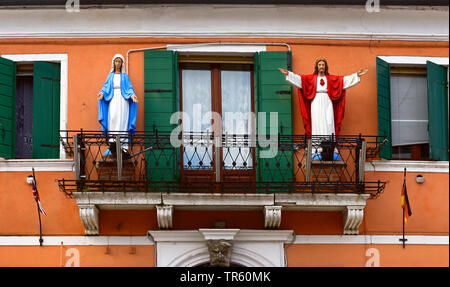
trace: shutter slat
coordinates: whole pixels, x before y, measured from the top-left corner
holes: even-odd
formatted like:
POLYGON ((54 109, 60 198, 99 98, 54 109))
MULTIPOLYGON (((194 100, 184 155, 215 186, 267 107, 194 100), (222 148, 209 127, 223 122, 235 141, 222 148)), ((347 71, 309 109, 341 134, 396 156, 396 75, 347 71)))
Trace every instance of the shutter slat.
POLYGON ((15 112, 16 90, 16 64, 11 60, 0 58, 0 157, 11 159, 14 158, 15 134, 15 112))
MULTIPOLYGON (((170 132, 177 126, 170 123, 170 118, 174 112, 179 111, 178 102, 178 66, 177 53, 172 51, 144 51, 144 89, 152 92, 145 92, 144 103, 144 116, 145 132, 154 132, 154 128, 160 132, 170 132)), ((173 181, 179 178, 179 167, 178 163, 179 153, 179 148, 167 150, 152 150, 146 153, 146 158, 148 163, 146 172, 148 180, 155 181, 173 181)))
MULTIPOLYGON (((291 65, 291 61, 290 52, 280 52, 261 52, 256 54, 255 59, 255 78, 256 88, 255 92, 257 103, 255 103, 255 110, 259 112, 266 112, 266 135, 270 130, 270 112, 278 112, 278 122, 277 126, 278 133, 281 133, 281 127, 284 135, 292 135, 293 128, 292 119, 292 87, 285 81, 285 77, 279 72, 278 68, 283 67, 287 67, 291 65)), ((278 151, 278 154, 273 158, 260 158, 259 150, 256 151, 257 167, 257 181, 262 182, 288 182, 294 180, 293 173, 293 155, 291 151, 278 151)), ((262 124, 257 121, 257 131, 259 131, 259 125, 262 124)))
POLYGON ((428 99, 429 135, 429 144, 430 158, 435 160, 448 161, 449 156, 448 149, 448 108, 447 85, 447 72, 446 68, 437 64, 427 61, 427 89, 428 99))
POLYGON ((34 159, 48 159, 59 158, 59 133, 60 111, 60 65, 56 63, 42 62, 34 62, 33 91, 33 128, 32 132, 33 140, 32 154, 34 159))
POLYGON ((377 84, 377 97, 378 101, 377 105, 378 109, 378 135, 384 137, 388 140, 384 145, 380 153, 380 157, 387 159, 392 159, 392 146, 391 123, 391 117, 390 94, 390 64, 378 58, 376 60, 377 84))

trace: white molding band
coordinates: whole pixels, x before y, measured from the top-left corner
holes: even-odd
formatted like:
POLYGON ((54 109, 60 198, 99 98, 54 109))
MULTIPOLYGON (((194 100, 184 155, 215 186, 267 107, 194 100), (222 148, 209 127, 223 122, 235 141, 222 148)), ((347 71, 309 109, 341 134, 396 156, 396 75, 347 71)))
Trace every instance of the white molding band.
POLYGON ((447 34, 393 34, 371 33, 325 33, 294 32, 286 33, 281 31, 270 33, 261 32, 257 33, 235 31, 231 32, 215 33, 201 32, 197 33, 190 31, 181 32, 177 31, 162 33, 151 33, 130 31, 122 33, 117 32, 115 33, 101 32, 103 33, 83 32, 78 33, 72 32, 56 33, 41 33, 37 32, 33 33, 12 33, 4 32, 0 34, 0 39, 83 39, 88 39, 92 38, 97 39, 124 38, 214 38, 212 39, 229 38, 245 39, 252 38, 271 38, 294 39, 341 40, 357 40, 390 41, 429 41, 442 42, 449 41, 449 35, 447 34))
MULTIPOLYGON (((147 236, 43 236, 43 246, 60 246, 61 244, 69 246, 101 246, 112 245, 117 246, 140 245, 144 246, 149 245, 155 245, 148 238, 147 236)), ((39 246, 39 236, 0 236, 0 246, 39 246)))
POLYGON ((449 15, 447 7, 420 8, 415 6, 385 7, 378 13, 368 13, 364 4, 358 6, 310 5, 247 5, 243 6, 229 5, 149 5, 118 7, 80 9, 80 13, 69 13, 62 9, 24 9, 4 8, 0 9, 0 18, 2 22, 0 29, 0 39, 49 38, 214 38, 292 38, 315 39, 431 41, 448 41, 448 19, 449 15), (316 15, 327 15, 324 17, 316 17, 316 15), (113 23, 108 19, 117 19, 113 23))
POLYGON ((379 56, 377 57, 387 62, 392 65, 397 66, 426 66, 426 62, 429 61, 435 63, 439 65, 448 66, 449 64, 449 57, 433 57, 413 56, 379 56))
POLYGON ((390 160, 373 160, 375 161, 365 163, 365 172, 404 172, 405 166, 408 172, 419 172, 442 173, 449 173, 449 161, 412 161, 390 160))
POLYGON ((208 43, 208 45, 197 44, 201 46, 188 45, 170 44, 167 45, 167 50, 177 51, 183 54, 183 53, 187 54, 192 53, 220 53, 221 55, 230 53, 231 54, 237 54, 241 55, 246 54, 253 55, 253 53, 258 52, 267 51, 266 46, 263 42, 261 45, 252 45, 252 43, 237 45, 239 44, 233 45, 229 44, 225 45, 220 43, 208 43))
MULTIPOLYGON (((60 130, 67 130, 68 88, 68 54, 2 54, 1 57, 11 60, 15 62, 23 62, 46 61, 60 63, 60 130)), ((63 145, 60 142, 60 159, 66 159, 66 154, 63 145)))
MULTIPOLYGON (((326 235, 296 235, 296 238, 293 244, 363 244, 369 244, 373 245, 377 244, 388 245, 392 245, 403 244, 398 240, 403 237, 400 233, 399 235, 326 235)), ((449 236, 441 236, 419 235, 405 235, 407 245, 449 245, 449 236)))
POLYGON ((0 159, 0 172, 15 172, 32 171, 32 167, 37 171, 70 171, 70 172, 74 171, 74 163, 72 159, 68 160, 64 159, 4 159, 6 160, 0 159))
MULTIPOLYGON (((154 245, 153 241, 149 240, 148 236, 43 236, 43 246, 60 246, 62 241, 64 246, 104 246, 108 245, 117 246, 148 246, 154 245)), ((293 244, 309 244, 313 245, 326 244, 368 244, 393 245, 402 244, 399 240, 403 235, 397 235, 296 235, 293 244)), ((415 235, 406 235, 407 240, 406 245, 449 245, 449 236, 415 235)), ((39 236, 0 236, 0 246, 39 246, 39 236)), ((241 234, 237 237, 239 241, 257 241, 258 237, 250 234, 241 234)), ((188 236, 184 241, 194 240, 195 241, 201 239, 201 237, 189 237, 189 234, 193 231, 181 231, 176 238, 181 238, 185 235, 188 236)), ((276 238, 272 235, 263 233, 266 231, 258 231, 263 235, 273 240, 277 239, 281 241, 287 237, 280 235, 276 238)), ((173 236, 165 238, 166 241, 176 241, 173 236)), ((256 232, 259 230, 251 230, 256 232)), ((162 239, 161 235, 158 239, 162 239)))
POLYGON ((203 237, 205 241, 212 240, 226 240, 233 241, 240 230, 241 229, 199 229, 199 231, 203 237))

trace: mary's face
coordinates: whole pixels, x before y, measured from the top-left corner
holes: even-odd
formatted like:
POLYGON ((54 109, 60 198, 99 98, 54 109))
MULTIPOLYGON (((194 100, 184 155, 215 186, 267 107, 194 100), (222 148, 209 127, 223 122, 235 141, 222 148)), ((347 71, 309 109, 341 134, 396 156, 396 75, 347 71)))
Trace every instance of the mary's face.
POLYGON ((122 59, 120 58, 116 58, 114 61, 114 65, 116 72, 117 70, 119 71, 121 70, 122 64, 122 59))

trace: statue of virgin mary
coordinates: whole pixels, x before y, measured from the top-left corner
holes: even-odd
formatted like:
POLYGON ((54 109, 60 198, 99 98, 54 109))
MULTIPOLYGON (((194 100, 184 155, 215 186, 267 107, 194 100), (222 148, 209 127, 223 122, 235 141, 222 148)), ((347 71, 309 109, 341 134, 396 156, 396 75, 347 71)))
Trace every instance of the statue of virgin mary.
MULTIPOLYGON (((99 104, 99 123, 101 124, 102 130, 105 136, 113 136, 116 134, 124 135, 128 132, 134 132, 136 127, 137 105, 137 97, 128 76, 124 71, 124 57, 120 54, 115 54, 112 60, 111 70, 98 96, 99 104)), ((123 138, 123 149, 128 149, 128 140, 123 138)), ((109 141, 114 142, 114 138, 110 138, 109 141)))

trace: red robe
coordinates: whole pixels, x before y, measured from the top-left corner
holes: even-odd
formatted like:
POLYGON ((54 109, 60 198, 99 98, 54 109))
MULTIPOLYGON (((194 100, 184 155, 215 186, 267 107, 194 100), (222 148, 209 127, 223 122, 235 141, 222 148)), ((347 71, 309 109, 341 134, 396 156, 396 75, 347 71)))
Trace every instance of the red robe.
MULTIPOLYGON (((301 113, 305 130, 308 135, 311 135, 311 103, 315 97, 317 89, 317 75, 301 75, 301 84, 302 88, 297 90, 300 103, 301 113)), ((338 135, 339 133, 344 115, 345 105, 345 91, 343 88, 343 82, 344 76, 340 76, 326 75, 327 83, 327 92, 330 99, 332 101, 334 113, 335 135, 338 135)))

